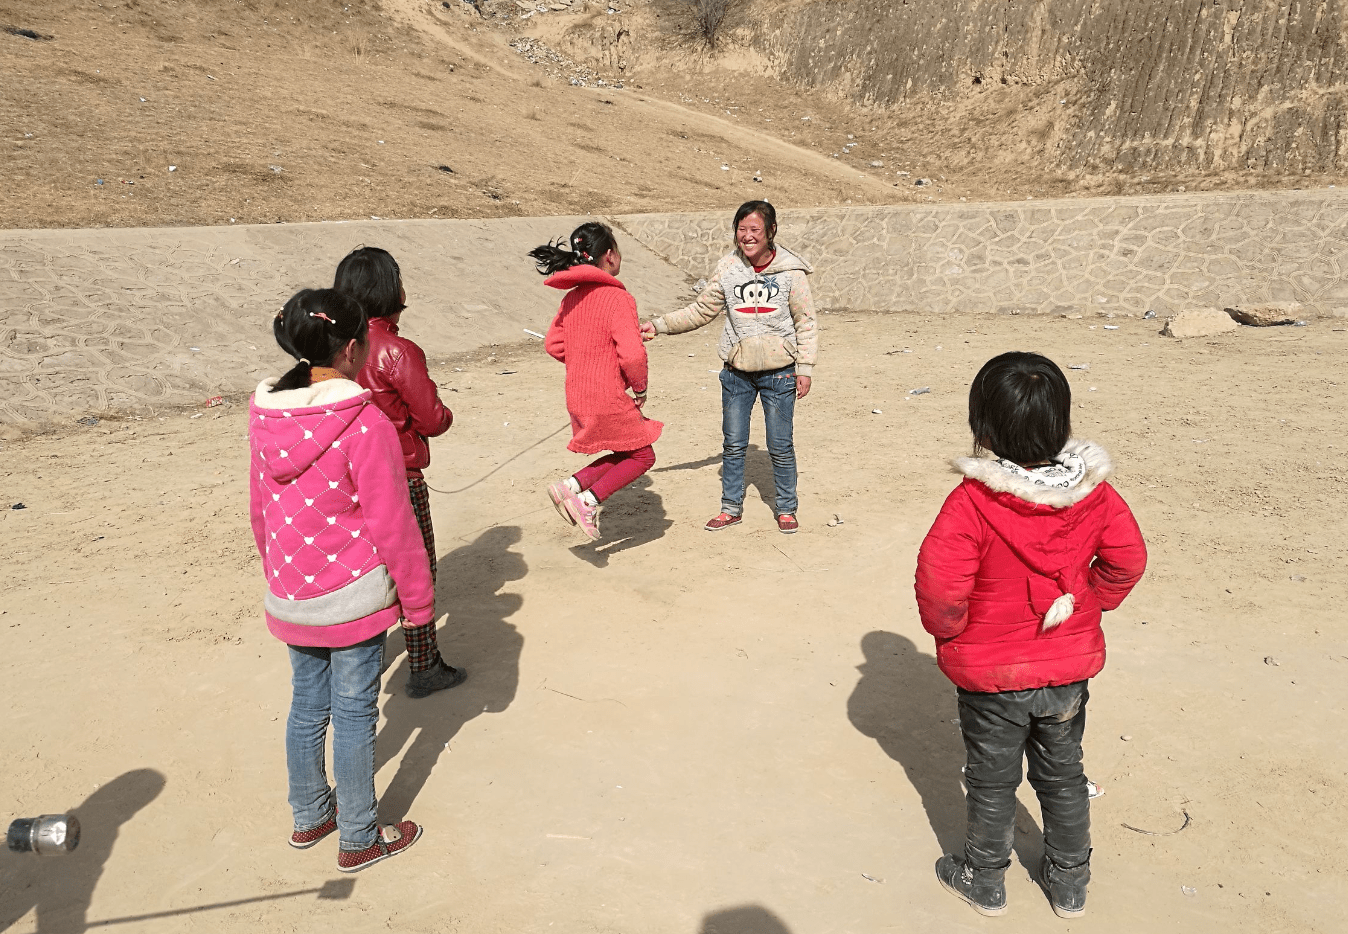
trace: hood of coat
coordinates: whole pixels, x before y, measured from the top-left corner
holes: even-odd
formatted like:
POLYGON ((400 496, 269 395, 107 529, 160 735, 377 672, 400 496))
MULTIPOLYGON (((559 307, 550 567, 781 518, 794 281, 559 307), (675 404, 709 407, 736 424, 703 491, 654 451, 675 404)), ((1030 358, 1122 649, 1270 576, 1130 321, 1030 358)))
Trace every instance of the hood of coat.
POLYGON ((613 286, 625 290, 623 283, 613 276, 594 266, 587 264, 582 264, 554 273, 545 280, 545 285, 561 290, 569 290, 582 285, 604 285, 613 286))
POLYGON ((1112 472, 1112 463, 1105 450, 1088 441, 1070 441, 1041 480, 1034 477, 1035 472, 986 458, 961 458, 953 462, 956 470, 965 475, 970 499, 978 512, 1007 547, 1033 572, 1054 582, 1042 600, 1032 604, 1042 614, 1045 631, 1067 620, 1074 610, 1075 594, 1085 592, 1089 558, 1081 553, 1082 538, 1073 532, 1093 514, 1092 498, 1112 472))
MULTIPOLYGON (((814 271, 809 262, 781 245, 775 245, 776 254, 767 268, 757 274, 765 276, 790 271, 798 271, 808 275, 814 271)), ((748 262, 741 250, 737 247, 733 254, 753 273, 753 268, 748 262)))
POLYGON ((997 499, 1020 512, 1028 513, 1043 512, 1042 508, 1063 509, 1082 501, 1113 474, 1112 460, 1104 449, 1090 441, 1072 439, 1054 459, 1055 464, 1041 475, 1034 471, 1005 465, 997 459, 964 457, 951 461, 955 471, 980 483, 994 493, 1001 494, 997 499))
POLYGON ((289 483, 304 472, 337 441, 356 419, 371 398, 371 393, 353 381, 342 379, 325 380, 307 387, 277 392, 269 391, 278 380, 271 378, 262 382, 255 393, 251 413, 253 438, 265 470, 276 482, 289 483))

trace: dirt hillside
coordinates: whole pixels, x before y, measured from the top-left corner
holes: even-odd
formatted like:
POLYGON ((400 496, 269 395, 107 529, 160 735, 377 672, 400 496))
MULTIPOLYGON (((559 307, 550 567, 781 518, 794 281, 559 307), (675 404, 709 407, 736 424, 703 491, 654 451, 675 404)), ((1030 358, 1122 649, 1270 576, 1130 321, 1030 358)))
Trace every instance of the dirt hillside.
MULTIPOLYGON (((469 217, 716 209, 760 196, 788 206, 1039 198, 1065 195, 1332 184, 1338 177, 1337 148, 1303 161, 1264 159, 1255 169, 1229 159, 1125 160, 1125 131, 1096 124, 1121 106, 1109 90, 1156 56, 1108 31, 1099 41, 1124 49, 1099 62, 1079 49, 1086 38, 1062 39, 1064 67, 1038 67, 1045 35, 1027 27, 992 45, 987 37, 1016 11, 985 11, 972 35, 951 46, 963 20, 933 13, 934 4, 733 3, 714 50, 695 33, 686 2, 462 0, 232 0, 221 4, 175 0, 0 0, 0 114, 7 150, 0 172, 0 227, 195 225, 359 218, 469 217), (897 96, 873 72, 902 64, 922 60, 913 92, 897 96)), ((1300 72, 1260 91, 1287 144, 1337 133, 1331 104, 1284 107, 1277 96, 1300 72)), ((1148 115, 1169 99, 1139 77, 1148 115)), ((1279 55, 1295 57, 1310 47, 1291 34, 1279 55)), ((1125 19, 1131 35, 1151 29, 1140 15, 1125 19)), ((1200 60, 1178 56, 1171 71, 1184 74, 1200 60)), ((1257 43, 1260 34, 1241 27, 1240 42, 1257 43)), ((1137 133, 1156 135, 1153 122, 1137 122, 1137 133)), ((1040 31, 1071 26, 1050 17, 1040 31)), ((1173 38, 1177 27, 1167 21, 1155 28, 1173 38)), ((1332 80, 1317 101, 1335 101, 1332 80)), ((1216 119, 1205 109, 1184 119, 1216 119)))

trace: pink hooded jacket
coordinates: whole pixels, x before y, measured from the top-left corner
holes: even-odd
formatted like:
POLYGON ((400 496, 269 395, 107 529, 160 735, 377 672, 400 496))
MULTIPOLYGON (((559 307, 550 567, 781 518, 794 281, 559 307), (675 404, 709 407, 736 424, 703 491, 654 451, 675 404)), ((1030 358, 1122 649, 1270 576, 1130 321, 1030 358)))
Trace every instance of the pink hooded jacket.
POLYGON ((426 550, 410 504, 401 449, 395 428, 371 401, 371 393, 350 380, 334 379, 298 389, 269 392, 276 380, 266 380, 257 389, 250 410, 250 515, 268 586, 265 604, 268 629, 278 638, 291 645, 334 647, 352 646, 390 628, 403 616, 411 626, 433 621, 434 596, 426 550))

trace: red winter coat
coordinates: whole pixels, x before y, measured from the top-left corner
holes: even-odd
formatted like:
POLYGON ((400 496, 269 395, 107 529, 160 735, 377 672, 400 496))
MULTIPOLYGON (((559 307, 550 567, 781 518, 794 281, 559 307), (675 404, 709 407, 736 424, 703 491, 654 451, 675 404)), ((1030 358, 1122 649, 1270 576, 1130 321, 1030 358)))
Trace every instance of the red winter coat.
POLYGON ((566 364, 565 392, 574 435, 567 449, 589 455, 602 451, 635 451, 652 444, 660 437, 663 423, 645 418, 625 390, 646 391, 648 378, 647 355, 640 334, 635 300, 619 280, 592 265, 581 265, 556 273, 545 280, 545 285, 568 291, 546 336, 545 349, 553 357, 566 364))
POLYGON ((959 687, 976 692, 1006 692, 1073 683, 1097 675, 1106 660, 1101 612, 1115 609, 1139 581, 1146 566, 1146 547, 1135 519, 1119 494, 1105 480, 1113 471, 1108 454, 1090 442, 1073 441, 1062 453, 1080 457, 1084 467, 1080 481, 1070 489, 1045 487, 1010 472, 991 459, 960 458, 954 466, 967 477, 948 497, 919 551, 915 590, 922 624, 936 638, 938 667, 959 687))
POLYGON ((439 436, 449 429, 453 420, 452 412, 439 400, 436 384, 428 375, 425 354, 417 344, 399 336, 397 325, 384 318, 376 318, 369 321, 369 355, 357 378, 358 384, 372 391, 374 403, 389 419, 397 430, 407 476, 418 477, 431 460, 428 438, 439 436))

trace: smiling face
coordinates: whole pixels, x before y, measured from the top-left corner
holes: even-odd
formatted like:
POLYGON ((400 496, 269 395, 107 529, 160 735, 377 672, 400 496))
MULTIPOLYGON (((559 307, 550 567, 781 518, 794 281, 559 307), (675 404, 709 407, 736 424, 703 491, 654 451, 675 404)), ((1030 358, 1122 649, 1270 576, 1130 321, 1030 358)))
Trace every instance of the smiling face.
POLYGON ((755 212, 747 215, 741 220, 736 230, 736 243, 748 261, 755 266, 762 265, 771 253, 771 242, 776 230, 768 229, 761 214, 755 212))

